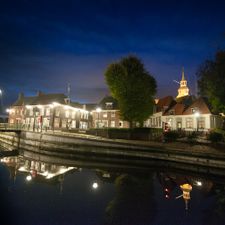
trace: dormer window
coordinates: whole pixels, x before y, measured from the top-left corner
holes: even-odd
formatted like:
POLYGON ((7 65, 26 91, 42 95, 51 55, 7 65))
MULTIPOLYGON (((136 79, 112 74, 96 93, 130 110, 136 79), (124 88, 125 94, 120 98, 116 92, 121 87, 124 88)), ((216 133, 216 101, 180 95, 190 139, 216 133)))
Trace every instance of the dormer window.
POLYGON ((192 115, 193 114, 195 113, 199 110, 196 108, 191 108, 192 115))
POLYGON ((106 105, 106 109, 112 109, 113 107, 113 103, 111 102, 107 102, 105 103, 106 105))
POLYGON ((175 114, 174 110, 170 110, 169 113, 170 115, 174 115, 175 114))

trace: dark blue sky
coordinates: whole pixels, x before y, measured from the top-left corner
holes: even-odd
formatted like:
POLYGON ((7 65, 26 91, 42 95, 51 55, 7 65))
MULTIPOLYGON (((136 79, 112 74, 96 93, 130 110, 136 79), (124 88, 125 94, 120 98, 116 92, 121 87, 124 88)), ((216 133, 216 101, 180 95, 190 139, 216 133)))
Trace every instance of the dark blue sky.
POLYGON ((14 101, 19 91, 23 91, 27 95, 34 95, 38 89, 47 92, 66 92, 67 82, 71 83, 73 100, 84 102, 94 102, 99 100, 108 92, 104 79, 104 72, 107 65, 129 54, 135 54, 141 58, 149 72, 153 74, 158 83, 158 97, 171 94, 175 96, 177 92, 177 84, 173 82, 173 79, 179 80, 181 76, 181 69, 183 65, 192 93, 195 93, 195 73, 197 68, 205 59, 213 57, 215 51, 220 47, 224 47, 225 39, 225 1, 159 1, 144 0, 134 1, 118 0, 62 1, 20 0, 16 1, 2 0, 0 10, 0 86, 4 91, 4 103, 14 101))

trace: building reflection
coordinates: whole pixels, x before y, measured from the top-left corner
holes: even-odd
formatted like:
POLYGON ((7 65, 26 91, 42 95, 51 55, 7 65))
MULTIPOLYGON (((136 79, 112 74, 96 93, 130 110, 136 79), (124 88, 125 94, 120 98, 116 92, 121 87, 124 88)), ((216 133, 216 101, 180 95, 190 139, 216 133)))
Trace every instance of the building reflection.
MULTIPOLYGON (((219 225, 222 220, 224 223, 225 207, 225 190, 224 179, 220 176, 208 178, 209 177, 193 173, 186 173, 170 171, 162 171, 147 170, 138 172, 134 169, 111 167, 110 166, 100 167, 96 162, 93 166, 90 162, 86 164, 82 161, 77 161, 73 164, 71 162, 66 165, 75 165, 73 167, 69 166, 61 165, 50 158, 45 161, 37 154, 34 159, 27 154, 26 156, 10 157, 6 157, 0 160, 7 166, 10 175, 10 179, 15 181, 19 175, 27 184, 34 182, 47 183, 59 186, 59 190, 62 194, 64 179, 68 173, 76 171, 78 172, 82 170, 81 167, 91 169, 94 174, 88 177, 89 181, 88 186, 93 192, 101 194, 105 183, 113 184, 115 188, 115 192, 114 197, 106 204, 104 225, 132 225, 153 224, 157 213, 157 205, 160 210, 160 206, 155 203, 161 201, 183 201, 183 210, 186 215, 185 209, 192 209, 192 202, 197 195, 193 193, 199 190, 204 198, 211 198, 212 196, 215 201, 211 208, 206 209, 206 213, 204 213, 203 224, 211 225, 215 224, 219 225), (161 195, 161 199, 155 197, 161 195), (212 222, 217 220, 217 223, 212 222)), ((60 159, 62 164, 65 162, 60 159)), ((188 215, 190 215, 190 210, 188 215)))
POLYGON ((143 176, 131 174, 121 174, 115 178, 115 184, 116 192, 114 197, 108 204, 105 211, 106 214, 105 219, 105 225, 140 225, 153 224, 154 219, 156 214, 156 202, 154 198, 153 181, 152 173, 147 176, 143 176))
POLYGON ((194 189, 198 189, 202 191, 202 192, 206 194, 210 193, 213 189, 214 185, 212 181, 207 179, 195 177, 196 176, 181 175, 173 173, 167 173, 157 173, 157 178, 159 182, 162 187, 163 193, 164 198, 167 199, 183 199, 183 200, 185 204, 185 208, 187 211, 189 207, 189 203, 191 199, 191 191, 194 189), (177 193, 177 189, 180 195, 176 196, 174 195, 177 193))
POLYGON ((32 159, 19 156, 17 157, 6 157, 1 159, 1 162, 5 164, 9 170, 10 178, 11 179, 15 180, 18 174, 22 175, 24 175, 24 179, 28 182, 34 181, 36 182, 57 184, 58 182, 60 185, 60 189, 62 192, 62 186, 64 179, 64 175, 71 171, 78 169, 77 167, 70 167, 62 165, 54 164, 32 159))

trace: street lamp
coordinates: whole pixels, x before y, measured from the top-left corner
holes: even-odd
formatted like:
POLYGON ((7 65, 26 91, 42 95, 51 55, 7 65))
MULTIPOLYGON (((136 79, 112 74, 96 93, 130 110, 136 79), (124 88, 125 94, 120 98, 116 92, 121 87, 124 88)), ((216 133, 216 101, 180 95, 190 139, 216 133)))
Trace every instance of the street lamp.
POLYGON ((3 92, 0 88, 0 93, 1 103, 0 108, 1 106, 0 113, 3 113, 3 99, 2 98, 3 92))
POLYGON ((198 131, 198 127, 199 129, 198 124, 199 123, 198 119, 200 116, 200 114, 197 110, 194 114, 194 115, 196 118, 197 128, 197 133, 198 131))
POLYGON ((98 114, 98 124, 97 128, 99 128, 99 121, 100 113, 102 110, 99 106, 97 109, 96 107, 96 111, 98 114))

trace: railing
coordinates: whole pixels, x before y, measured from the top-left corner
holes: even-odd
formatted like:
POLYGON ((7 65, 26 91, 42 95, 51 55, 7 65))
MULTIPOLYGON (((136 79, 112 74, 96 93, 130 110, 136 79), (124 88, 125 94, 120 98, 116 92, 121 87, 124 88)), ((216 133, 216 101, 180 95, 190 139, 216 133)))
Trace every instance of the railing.
POLYGON ((0 131, 4 131, 17 130, 22 130, 23 128, 22 129, 22 124, 16 124, 4 123, 0 123, 0 131))

